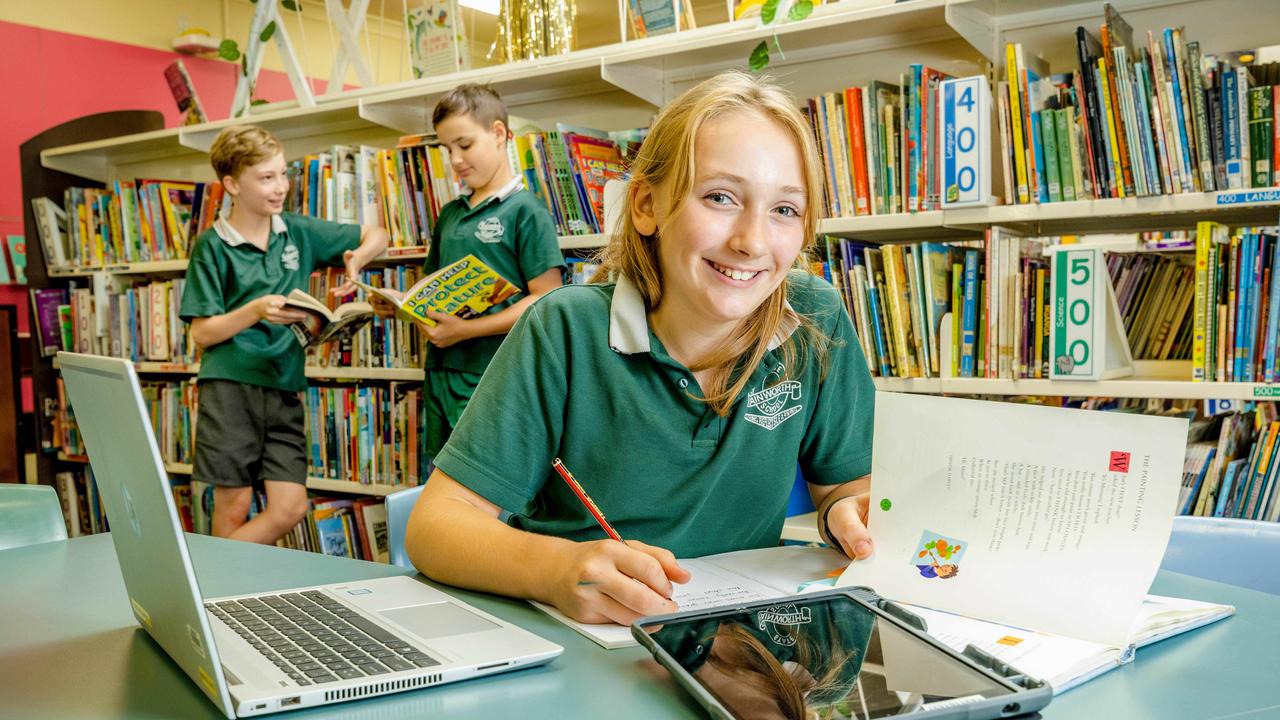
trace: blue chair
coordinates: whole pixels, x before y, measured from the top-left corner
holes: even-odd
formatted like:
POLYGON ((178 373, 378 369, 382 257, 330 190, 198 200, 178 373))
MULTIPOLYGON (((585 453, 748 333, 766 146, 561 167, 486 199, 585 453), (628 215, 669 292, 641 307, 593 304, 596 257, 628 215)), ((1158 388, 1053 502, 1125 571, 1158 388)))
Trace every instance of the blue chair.
POLYGON ((1222 518, 1179 516, 1174 519, 1173 530, 1161 569, 1270 593, 1280 595, 1280 573, 1275 570, 1275 559, 1280 550, 1280 523, 1222 518))
POLYGON ((385 498, 385 506, 387 511, 389 560, 390 564, 413 570, 413 565, 408 556, 405 546, 405 537, 409 516, 424 486, 418 486, 391 494, 385 498))
POLYGON ((0 484, 0 550, 67 539, 67 532, 58 497, 53 487, 45 485, 11 484, 0 484))

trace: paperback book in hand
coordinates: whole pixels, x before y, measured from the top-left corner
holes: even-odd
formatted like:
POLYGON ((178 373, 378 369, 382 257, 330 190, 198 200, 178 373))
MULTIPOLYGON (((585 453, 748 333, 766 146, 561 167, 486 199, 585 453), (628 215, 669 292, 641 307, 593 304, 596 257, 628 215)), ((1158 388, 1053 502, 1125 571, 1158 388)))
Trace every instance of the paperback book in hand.
POLYGON ((456 316, 463 319, 471 319, 482 315, 491 308, 504 302, 520 292, 519 288, 501 276, 473 255, 467 256, 423 278, 412 286, 399 298, 383 289, 357 281, 356 284, 372 296, 377 296, 396 307, 398 317, 432 327, 438 323, 429 317, 430 311, 456 316))

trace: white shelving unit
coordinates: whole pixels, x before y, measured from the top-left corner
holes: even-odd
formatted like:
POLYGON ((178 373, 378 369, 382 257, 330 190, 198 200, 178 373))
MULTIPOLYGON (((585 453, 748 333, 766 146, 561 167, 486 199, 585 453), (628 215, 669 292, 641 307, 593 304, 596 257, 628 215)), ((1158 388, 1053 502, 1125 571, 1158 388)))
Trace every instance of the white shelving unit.
MULTIPOLYGON (((1021 42, 1028 53, 1044 57, 1054 73, 1075 68, 1074 28, 1081 24, 1096 29, 1102 22, 1102 0, 915 0, 869 7, 860 0, 819 6, 807 20, 762 29, 749 20, 581 50, 569 54, 322 97, 314 109, 285 104, 256 108, 251 118, 149 132, 46 150, 40 155, 43 166, 98 181, 150 177, 197 180, 209 177, 207 150, 219 130, 237 122, 253 122, 281 137, 291 157, 319 151, 337 143, 393 147, 400 135, 430 131, 430 111, 437 98, 462 81, 491 82, 502 94, 514 116, 548 128, 558 121, 612 130, 647 125, 659 107, 698 81, 727 68, 743 68, 753 47, 762 40, 770 42, 774 60, 769 72, 799 99, 875 80, 896 81, 911 63, 924 63, 956 76, 980 74, 998 78, 1005 42, 1021 42)), ((973 239, 994 224, 1037 235, 1189 228, 1206 219, 1231 224, 1274 224, 1280 209, 1280 192, 1245 193, 1227 192, 964 209, 912 214, 831 218, 820 222, 820 233, 873 242, 973 239)), ((1133 377, 1099 382, 949 378, 875 378, 877 388, 911 393, 1247 399, 1280 397, 1280 385, 1191 382, 1188 363, 1139 363, 1133 377)), ((1150 29, 1184 25, 1207 53, 1275 43, 1275 23, 1261 21, 1257 0, 1112 0, 1140 38, 1150 29)), ((308 378, 421 381, 422 371, 413 369, 307 367, 308 378)), ((72 278, 97 271, 123 275, 181 273, 186 263, 174 261, 61 271, 53 275, 72 278)), ((313 479, 308 486, 321 491, 387 493, 399 488, 313 479)), ((140 362, 140 373, 192 375, 197 367, 140 362)), ((603 247, 604 235, 561 237, 563 250, 603 247)), ((381 262, 419 262, 426 254, 420 249, 396 249, 381 262)))
MULTIPOLYGON (((357 494, 383 497, 408 488, 401 485, 379 484, 364 484, 355 482, 315 477, 308 477, 306 483, 308 489, 323 492, 333 492, 347 494, 357 494)), ((177 463, 166 463, 166 470, 172 475, 191 475, 193 471, 193 466, 189 464, 177 463)))

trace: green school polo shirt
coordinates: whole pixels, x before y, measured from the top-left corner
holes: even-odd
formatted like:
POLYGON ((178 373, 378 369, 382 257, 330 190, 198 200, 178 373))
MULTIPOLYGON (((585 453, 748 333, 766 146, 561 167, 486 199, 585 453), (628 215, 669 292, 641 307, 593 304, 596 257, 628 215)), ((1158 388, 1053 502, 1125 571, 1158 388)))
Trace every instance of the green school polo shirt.
POLYGON ((797 271, 790 276, 790 305, 832 338, 826 376, 815 362, 786 373, 781 366, 781 351, 769 351, 727 417, 719 417, 704 404, 691 371, 671 357, 650 329, 641 294, 625 277, 615 284, 564 287, 547 294, 525 312, 499 351, 451 437, 435 461, 444 473, 513 514, 513 526, 581 541, 606 537, 589 513, 551 469, 552 459, 561 458, 622 536, 665 547, 681 558, 777 544, 798 461, 809 483, 840 484, 871 472, 874 388, 849 319, 834 288, 819 278, 797 271))
MULTIPOLYGON (((518 176, 499 192, 472 208, 467 197, 456 198, 443 207, 433 233, 433 243, 423 269, 429 273, 472 254, 520 289, 521 293, 490 309, 489 313, 497 312, 526 297, 529 291, 529 281, 550 269, 565 265, 554 226, 545 206, 531 193, 524 189, 518 176)), ((443 349, 429 346, 426 361, 426 369, 447 369, 483 374, 506 335, 497 335, 470 339, 443 349)))
MULTIPOLYGON (((265 252, 243 238, 232 226, 221 218, 197 238, 190 256, 179 313, 182 320, 222 315, 267 294, 288 295, 293 288, 307 292, 309 276, 318 267, 341 264, 344 252, 359 247, 361 230, 359 225, 335 223, 285 212, 272 218, 272 232, 265 252)), ((305 352, 288 326, 260 321, 225 341, 204 350, 198 380, 221 379, 287 391, 305 391, 305 352)))

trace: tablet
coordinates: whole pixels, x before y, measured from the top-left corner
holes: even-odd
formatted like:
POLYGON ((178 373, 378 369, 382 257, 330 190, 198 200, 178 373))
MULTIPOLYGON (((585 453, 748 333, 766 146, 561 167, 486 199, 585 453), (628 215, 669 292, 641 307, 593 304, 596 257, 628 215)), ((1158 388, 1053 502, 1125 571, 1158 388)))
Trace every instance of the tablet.
POLYGON ((909 715, 913 720, 956 719, 979 720, 1027 716, 1046 706, 1052 696, 1048 684, 1028 678, 973 646, 961 655, 924 633, 924 620, 862 588, 845 588, 738 606, 694 611, 644 618, 632 626, 632 633, 715 718, 846 718, 862 720, 909 715))

